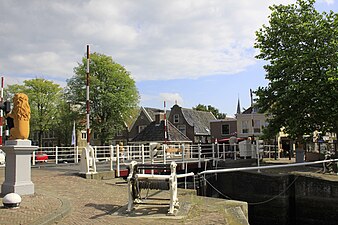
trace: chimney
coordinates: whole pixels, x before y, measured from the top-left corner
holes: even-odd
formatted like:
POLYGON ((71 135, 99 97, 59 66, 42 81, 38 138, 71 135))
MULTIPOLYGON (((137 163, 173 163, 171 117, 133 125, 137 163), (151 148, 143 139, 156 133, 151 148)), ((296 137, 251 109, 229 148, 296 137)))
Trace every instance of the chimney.
POLYGON ((157 112, 155 115, 155 120, 156 124, 160 124, 163 119, 164 121, 164 113, 162 112, 157 112))

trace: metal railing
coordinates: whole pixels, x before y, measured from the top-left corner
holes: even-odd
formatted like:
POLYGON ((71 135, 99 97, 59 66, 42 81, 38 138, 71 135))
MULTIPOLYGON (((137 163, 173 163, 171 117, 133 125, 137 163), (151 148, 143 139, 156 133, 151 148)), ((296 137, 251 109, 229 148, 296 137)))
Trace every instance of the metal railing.
MULTIPOLYGON (((162 145, 160 149, 153 150, 150 145, 131 145, 125 146, 121 145, 99 146, 92 146, 94 150, 95 161, 103 162, 110 162, 109 169, 112 170, 116 170, 119 177, 120 173, 120 170, 127 165, 133 160, 135 160, 141 163, 168 163, 173 160, 182 165, 183 170, 189 162, 198 162, 198 168, 201 168, 203 162, 212 163, 213 168, 220 161, 224 161, 229 159, 236 160, 248 157, 247 153, 248 151, 251 158, 280 158, 280 154, 275 145, 264 145, 264 147, 260 154, 257 154, 256 146, 249 144, 243 152, 243 147, 238 144, 213 144, 192 144, 170 145, 162 145), (169 153, 164 149, 172 149, 169 153)), ((32 165, 43 162, 49 164, 72 163, 79 163, 81 159, 81 154, 85 149, 85 147, 42 147, 33 152, 32 161, 32 165)))

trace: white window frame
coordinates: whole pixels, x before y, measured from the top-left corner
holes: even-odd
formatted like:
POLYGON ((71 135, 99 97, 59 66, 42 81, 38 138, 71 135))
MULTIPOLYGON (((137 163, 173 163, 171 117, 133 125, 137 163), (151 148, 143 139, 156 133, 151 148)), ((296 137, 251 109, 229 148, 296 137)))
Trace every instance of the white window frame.
POLYGON ((244 122, 243 120, 241 126, 242 124, 242 129, 241 130, 243 134, 245 134, 249 133, 249 131, 248 126, 249 122, 245 120, 244 122))
POLYGON ((179 114, 174 114, 173 117, 173 122, 177 124, 178 122, 179 124, 179 114))
POLYGON ((85 131, 81 131, 81 139, 83 140, 87 140, 87 132, 85 131))

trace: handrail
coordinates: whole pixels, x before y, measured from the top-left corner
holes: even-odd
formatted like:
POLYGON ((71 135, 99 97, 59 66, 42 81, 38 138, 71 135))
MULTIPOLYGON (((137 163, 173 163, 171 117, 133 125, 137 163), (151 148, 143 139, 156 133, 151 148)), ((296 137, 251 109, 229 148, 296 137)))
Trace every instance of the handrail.
POLYGON ((199 175, 211 174, 218 173, 232 172, 243 171, 257 170, 266 169, 272 169, 289 167, 306 166, 311 165, 324 163, 331 162, 338 162, 338 159, 328 159, 330 160, 325 160, 310 162, 299 163, 287 164, 280 165, 262 166, 251 167, 233 168, 224 169, 210 170, 203 171, 199 173, 197 174, 199 175))

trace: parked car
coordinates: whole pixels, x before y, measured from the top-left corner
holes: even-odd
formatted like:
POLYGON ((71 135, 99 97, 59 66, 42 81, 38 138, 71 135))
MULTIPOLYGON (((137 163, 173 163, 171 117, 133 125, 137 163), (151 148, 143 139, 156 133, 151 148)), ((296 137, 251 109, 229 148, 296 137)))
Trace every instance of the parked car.
POLYGON ((1 149, 0 151, 0 165, 4 165, 5 163, 5 154, 1 149))
POLYGON ((48 156, 45 152, 41 151, 39 151, 35 153, 35 161, 38 162, 47 162, 48 160, 48 156))

